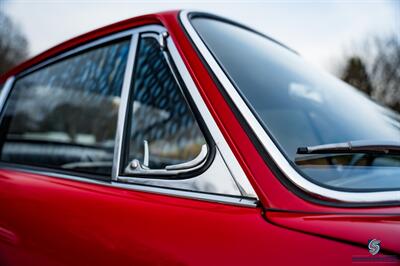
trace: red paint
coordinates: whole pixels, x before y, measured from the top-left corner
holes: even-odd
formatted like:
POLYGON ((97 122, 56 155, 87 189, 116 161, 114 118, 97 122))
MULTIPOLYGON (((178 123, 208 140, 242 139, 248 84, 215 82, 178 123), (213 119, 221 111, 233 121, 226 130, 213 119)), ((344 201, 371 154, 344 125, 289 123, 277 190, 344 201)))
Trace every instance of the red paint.
POLYGON ((260 208, 247 208, 133 191, 19 172, 0 170, 0 232, 6 230, 11 233, 17 241, 4 241, 0 235, 0 265, 140 265, 147 264, 170 265, 291 265, 300 261, 312 265, 339 265, 350 264, 353 255, 368 255, 367 249, 346 244, 281 228, 271 224, 263 219, 260 208))
POLYGON ((289 228, 304 232, 322 236, 326 236, 331 238, 359 244, 364 247, 368 240, 375 238, 381 240, 382 244, 381 248, 389 252, 396 254, 400 254, 400 247, 399 243, 400 237, 400 215, 362 215, 348 214, 300 213, 294 213, 269 211, 264 215, 270 222, 289 228))
POLYGON ((126 30, 132 28, 149 24, 163 24, 164 18, 170 14, 177 14, 177 11, 171 11, 169 12, 139 16, 112 24, 92 31, 76 37, 60 44, 38 55, 23 63, 1 76, 0 77, 0 83, 2 83, 10 76, 14 75, 43 61, 49 58, 67 50, 83 44, 86 42, 92 41, 110 34, 126 30))
POLYGON ((51 57, 89 41, 120 31, 147 24, 162 24, 167 28, 201 94, 223 134, 256 191, 265 209, 276 208, 281 212, 268 211, 264 217, 261 208, 248 208, 159 195, 26 173, 0 170, 0 265, 127 265, 150 264, 195 264, 246 265, 285 264, 334 265, 351 264, 352 256, 368 256, 367 239, 381 238, 384 252, 400 254, 399 207, 343 208, 320 205, 304 200, 288 190, 277 178, 265 163, 220 92, 183 30, 177 18, 177 12, 173 11, 130 19, 90 32, 59 45, 41 54, 19 66, 0 78, 0 83, 5 81, 8 76, 16 74, 51 57))

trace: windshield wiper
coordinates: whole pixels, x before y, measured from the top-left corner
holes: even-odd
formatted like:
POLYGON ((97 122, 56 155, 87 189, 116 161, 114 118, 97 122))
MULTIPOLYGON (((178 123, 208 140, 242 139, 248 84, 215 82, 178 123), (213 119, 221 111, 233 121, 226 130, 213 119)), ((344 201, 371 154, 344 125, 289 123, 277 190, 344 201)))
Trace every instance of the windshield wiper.
POLYGON ((304 147, 299 147, 297 150, 297 154, 321 154, 344 153, 358 153, 377 154, 375 153, 384 154, 396 154, 400 155, 400 141, 381 141, 363 140, 358 141, 352 141, 340 143, 336 143, 320 145, 304 147))

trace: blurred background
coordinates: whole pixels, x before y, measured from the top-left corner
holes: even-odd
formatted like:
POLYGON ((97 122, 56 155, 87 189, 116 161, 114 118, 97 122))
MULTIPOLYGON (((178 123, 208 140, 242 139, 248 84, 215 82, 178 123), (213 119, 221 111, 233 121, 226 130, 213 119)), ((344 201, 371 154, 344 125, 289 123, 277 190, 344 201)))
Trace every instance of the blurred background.
POLYGON ((153 12, 176 9, 192 9, 210 12, 241 22, 282 42, 300 53, 307 61, 333 74, 356 87, 378 102, 400 112, 400 0, 374 1, 256 1, 151 1, 107 1, 103 0, 91 1, 27 1, 0 0, 0 75, 17 64, 65 40, 105 25, 135 16, 153 12))

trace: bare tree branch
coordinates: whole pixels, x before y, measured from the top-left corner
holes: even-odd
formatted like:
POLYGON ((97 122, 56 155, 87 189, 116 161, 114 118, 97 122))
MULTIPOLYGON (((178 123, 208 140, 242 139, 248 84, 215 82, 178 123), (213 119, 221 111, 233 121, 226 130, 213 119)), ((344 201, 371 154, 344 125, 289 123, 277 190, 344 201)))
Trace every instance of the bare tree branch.
POLYGON ((18 26, 12 22, 12 21, 0 8, 0 74, 4 73, 11 68, 27 58, 28 54, 28 42, 26 38, 22 33, 18 26))

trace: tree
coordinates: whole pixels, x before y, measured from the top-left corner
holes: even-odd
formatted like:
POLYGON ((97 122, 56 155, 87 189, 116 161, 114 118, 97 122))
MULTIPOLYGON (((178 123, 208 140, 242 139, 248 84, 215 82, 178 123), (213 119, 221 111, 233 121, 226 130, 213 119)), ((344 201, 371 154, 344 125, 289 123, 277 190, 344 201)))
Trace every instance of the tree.
POLYGON ((400 35, 395 32, 390 34, 372 37, 363 41, 362 44, 357 46, 351 56, 347 57, 339 74, 340 78, 369 95, 372 98, 379 103, 399 112, 400 112, 400 35))
POLYGON ((18 26, 0 9, 0 74, 4 73, 11 68, 27 58, 28 54, 28 42, 26 38, 23 34, 18 26))
POLYGON ((400 38, 399 34, 395 34, 382 38, 374 38, 370 40, 368 46, 370 50, 369 54, 372 56, 373 60, 371 61, 370 72, 373 78, 375 90, 374 93, 374 98, 380 102, 400 112, 400 38))
POLYGON ((350 57, 347 61, 347 64, 344 69, 341 79, 345 81, 355 87, 359 89, 368 95, 371 96, 373 88, 372 87, 365 65, 360 57, 356 56, 352 56, 354 57, 350 57))

